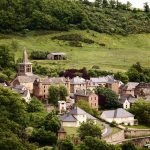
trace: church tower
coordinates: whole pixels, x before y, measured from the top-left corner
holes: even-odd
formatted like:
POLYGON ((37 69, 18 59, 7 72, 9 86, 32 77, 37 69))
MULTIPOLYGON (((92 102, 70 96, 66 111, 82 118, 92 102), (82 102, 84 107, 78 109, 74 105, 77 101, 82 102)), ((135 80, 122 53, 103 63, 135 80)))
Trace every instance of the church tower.
POLYGON ((19 63, 18 76, 25 76, 23 75, 28 76, 32 76, 33 75, 32 72, 32 63, 29 62, 26 50, 24 47, 23 54, 22 61, 23 62, 19 63))

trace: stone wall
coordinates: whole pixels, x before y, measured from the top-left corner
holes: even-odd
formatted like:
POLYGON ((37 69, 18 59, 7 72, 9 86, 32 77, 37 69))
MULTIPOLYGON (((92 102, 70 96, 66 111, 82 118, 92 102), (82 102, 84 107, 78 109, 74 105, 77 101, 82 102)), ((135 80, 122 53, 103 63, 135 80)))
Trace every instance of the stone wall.
POLYGON ((138 137, 148 135, 150 135, 150 130, 142 129, 136 129, 132 130, 126 130, 125 133, 125 137, 127 138, 138 137))
POLYGON ((103 138, 106 142, 111 143, 120 141, 125 140, 124 131, 125 130, 122 130, 114 134, 103 138))

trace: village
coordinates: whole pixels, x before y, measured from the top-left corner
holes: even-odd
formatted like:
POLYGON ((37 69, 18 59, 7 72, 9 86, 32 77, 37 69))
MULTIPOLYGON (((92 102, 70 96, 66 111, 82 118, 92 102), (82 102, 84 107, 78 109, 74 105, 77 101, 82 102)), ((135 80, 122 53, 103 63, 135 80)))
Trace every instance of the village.
MULTIPOLYGON (((15 79, 11 81, 10 85, 4 82, 0 84, 2 86, 10 89, 15 92, 19 93, 26 103, 30 103, 31 97, 35 96, 44 104, 47 112, 51 112, 53 110, 57 110, 59 113, 59 118, 61 123, 61 127, 59 131, 59 135, 58 135, 60 139, 64 139, 67 133, 64 128, 68 127, 73 128, 78 128, 83 122, 87 122, 88 120, 92 120, 96 124, 101 120, 100 122, 103 127, 103 131, 102 135, 105 140, 111 143, 116 142, 121 140, 125 140, 125 134, 128 134, 130 127, 138 125, 138 120, 135 115, 129 112, 128 109, 132 108, 132 105, 141 98, 146 101, 150 102, 150 84, 148 83, 129 82, 125 84, 120 81, 115 79, 113 75, 109 75, 101 77, 95 78, 91 78, 87 80, 81 77, 77 76, 72 79, 68 77, 67 78, 63 77, 49 77, 41 76, 37 75, 32 72, 32 63, 28 59, 27 52, 25 48, 23 51, 22 62, 18 64, 18 71, 17 75, 15 79), (103 98, 96 94, 95 89, 99 87, 100 88, 106 88, 111 90, 118 95, 118 101, 119 105, 118 108, 112 109, 105 109, 101 110, 101 106, 103 102, 103 98), (62 85, 67 89, 68 94, 65 99, 58 101, 56 105, 58 107, 54 107, 53 104, 48 103, 49 89, 50 85, 55 85, 59 86, 62 85), (97 116, 93 116, 75 104, 83 101, 88 103, 91 108, 101 113, 97 116), (123 130, 123 135, 118 135, 117 140, 112 134, 110 125, 113 124, 120 128, 121 133, 123 130), (108 135, 111 135, 111 141, 108 135)), ((131 131, 137 132, 137 135, 140 136, 145 135, 145 131, 139 130, 139 134, 136 128, 135 130, 131 128, 131 131)), ((149 134, 150 132, 148 129, 146 134, 149 134)))

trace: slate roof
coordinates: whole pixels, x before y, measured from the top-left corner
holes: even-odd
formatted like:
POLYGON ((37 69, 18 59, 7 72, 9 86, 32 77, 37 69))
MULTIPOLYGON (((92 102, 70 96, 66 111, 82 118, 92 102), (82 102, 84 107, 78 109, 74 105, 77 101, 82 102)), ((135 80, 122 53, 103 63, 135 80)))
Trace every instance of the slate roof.
POLYGON ((105 117, 106 118, 124 118, 133 117, 135 116, 124 109, 120 108, 119 108, 115 110, 113 110, 103 111, 103 112, 101 116, 105 117))
POLYGON ((39 76, 35 75, 27 76, 23 75, 25 76, 18 76, 14 79, 17 80, 21 83, 25 83, 34 82, 37 77, 39 76))
POLYGON ((96 78, 90 78, 91 81, 95 83, 100 83, 98 84, 103 83, 112 83, 117 81, 117 79, 116 81, 112 75, 107 75, 107 76, 96 78))
POLYGON ((129 82, 122 88, 126 90, 131 90, 135 89, 135 87, 140 83, 136 82, 129 82))
POLYGON ((86 83, 85 79, 78 76, 73 78, 70 80, 71 85, 72 84, 81 84, 86 83))
POLYGON ((67 79, 64 77, 55 77, 51 78, 45 77, 47 78, 40 78, 39 81, 46 84, 61 84, 66 83, 67 79))
POLYGON ((80 108, 78 107, 77 107, 73 109, 68 113, 61 116, 60 115, 60 120, 64 122, 75 122, 78 120, 73 116, 76 115, 86 115, 87 117, 87 119, 96 120, 96 118, 86 112, 80 108))
POLYGON ((76 122, 77 120, 72 114, 68 113, 63 115, 61 117, 60 115, 60 120, 64 122, 76 122))

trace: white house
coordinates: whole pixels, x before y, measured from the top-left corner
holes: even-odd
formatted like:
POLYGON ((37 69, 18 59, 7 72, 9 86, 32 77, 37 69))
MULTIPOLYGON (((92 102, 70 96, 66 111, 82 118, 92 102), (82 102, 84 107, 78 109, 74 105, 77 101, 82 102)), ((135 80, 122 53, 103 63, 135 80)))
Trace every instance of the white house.
POLYGON ((59 112, 60 114, 66 111, 66 101, 58 101, 58 106, 59 112))
POLYGON ((101 118, 107 121, 107 122, 111 122, 110 123, 114 121, 118 124, 133 125, 134 125, 134 120, 135 122, 134 117, 135 116, 124 109, 120 108, 119 108, 115 110, 102 111, 104 112, 101 114, 101 118))
POLYGON ((93 120, 96 125, 96 118, 92 116, 83 110, 78 107, 77 107, 73 109, 69 112, 68 113, 61 116, 60 119, 62 126, 67 127, 79 127, 81 123, 86 122, 88 120, 93 120))

